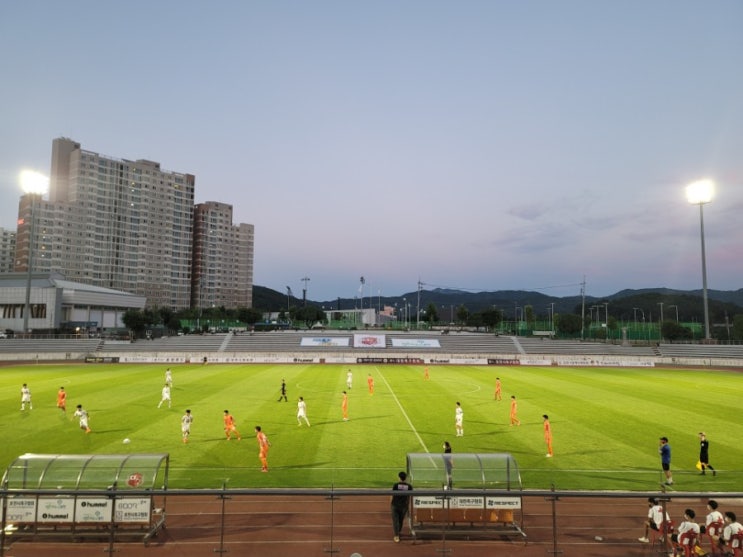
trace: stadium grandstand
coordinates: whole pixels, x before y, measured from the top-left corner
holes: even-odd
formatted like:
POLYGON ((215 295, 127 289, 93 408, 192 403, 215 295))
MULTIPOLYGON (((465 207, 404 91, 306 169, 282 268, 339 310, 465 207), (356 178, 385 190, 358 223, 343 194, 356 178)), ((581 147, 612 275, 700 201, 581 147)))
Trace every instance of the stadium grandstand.
POLYGON ((206 360, 212 363, 254 363, 273 362, 330 363, 371 362, 485 365, 492 364, 537 365, 617 365, 637 366, 682 365, 730 367, 743 367, 743 345, 671 344, 636 345, 471 333, 466 332, 446 334, 424 331, 416 331, 387 333, 374 331, 309 331, 235 332, 195 335, 169 336, 147 340, 126 341, 86 337, 58 338, 9 338, 0 340, 0 361, 94 360, 152 362, 193 362, 206 360))

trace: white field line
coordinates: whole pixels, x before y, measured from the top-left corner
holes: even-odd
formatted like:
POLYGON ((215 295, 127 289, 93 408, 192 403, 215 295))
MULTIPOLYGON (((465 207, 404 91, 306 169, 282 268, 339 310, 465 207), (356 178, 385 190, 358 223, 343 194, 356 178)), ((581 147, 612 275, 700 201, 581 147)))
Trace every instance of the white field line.
MULTIPOLYGON (((431 453, 410 419, 395 393, 391 387, 383 373, 376 366, 375 369, 384 382, 405 419, 409 425, 410 428, 418 440, 422 448, 424 453, 431 453)), ((433 464, 433 458, 432 461, 433 464)))

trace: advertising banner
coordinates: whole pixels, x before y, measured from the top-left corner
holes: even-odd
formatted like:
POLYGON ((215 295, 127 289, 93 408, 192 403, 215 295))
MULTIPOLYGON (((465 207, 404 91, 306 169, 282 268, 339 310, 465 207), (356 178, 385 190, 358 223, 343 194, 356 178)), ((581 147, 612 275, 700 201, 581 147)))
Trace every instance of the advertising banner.
POLYGON ((87 497, 83 498, 77 498, 75 509, 75 523, 91 523, 110 522, 112 517, 112 503, 111 499, 103 497, 87 497))
POLYGON ((45 497, 41 496, 38 500, 38 510, 36 519, 38 523, 72 523, 74 514, 75 502, 74 498, 70 497, 45 497))
POLYGON ((5 518, 6 523, 20 524, 23 523, 33 523, 36 518, 36 513, 37 503, 35 497, 16 496, 7 498, 7 508, 5 518))
POLYGON ((386 346, 385 335, 381 334, 354 334, 354 348, 385 348, 386 346))
POLYGON ((151 499, 147 498, 134 497, 118 498, 115 503, 115 519, 117 523, 149 523, 151 511, 151 499))
POLYGON ((418 339, 396 338, 392 338, 392 346, 398 348, 441 348, 440 343, 438 339, 418 339))
POLYGON ((347 337, 302 337, 301 342, 301 346, 328 347, 348 347, 350 339, 347 337))

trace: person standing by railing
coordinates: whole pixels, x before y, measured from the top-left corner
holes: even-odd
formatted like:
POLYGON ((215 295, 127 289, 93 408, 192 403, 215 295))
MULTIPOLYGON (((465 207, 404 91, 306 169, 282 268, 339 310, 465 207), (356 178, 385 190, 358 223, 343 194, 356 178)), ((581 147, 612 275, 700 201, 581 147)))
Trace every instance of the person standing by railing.
MULTIPOLYGON (((393 541, 397 544, 400 540, 400 536, 405 516, 407 515, 410 504, 410 500, 408 496, 394 495, 391 498, 391 507, 393 530, 393 541)), ((392 486, 392 491, 410 491, 414 488, 410 484, 406 482, 407 476, 406 472, 402 471, 398 473, 399 481, 392 486)))

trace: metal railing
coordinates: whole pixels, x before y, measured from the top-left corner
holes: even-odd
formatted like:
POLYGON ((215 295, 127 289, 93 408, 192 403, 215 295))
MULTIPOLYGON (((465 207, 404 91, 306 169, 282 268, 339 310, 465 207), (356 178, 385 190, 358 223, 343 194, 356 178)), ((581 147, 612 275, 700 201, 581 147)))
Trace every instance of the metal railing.
MULTIPOLYGON (((389 502, 391 496, 405 493, 383 490, 327 489, 225 489, 141 491, 0 490, 3 503, 2 534, 0 541, 0 556, 17 557, 40 554, 39 543, 58 550, 70 543, 78 557, 100 555, 101 551, 119 555, 146 555, 153 545, 159 556, 178 555, 185 545, 194 544, 205 555, 214 553, 259 556, 296 553, 296 547, 301 546, 301 555, 352 554, 394 554, 389 552, 392 535, 389 502), (162 540, 148 532, 118 528, 112 522, 74 529, 65 524, 35 523, 18 524, 6 520, 7 501, 19 496, 44 498, 95 497, 151 497, 153 512, 162 516, 169 535, 162 540)), ((471 557, 508 553, 508 547, 518 547, 518 555, 626 555, 641 549, 649 498, 658 498, 677 525, 687 507, 696 510, 696 522, 704 523, 708 499, 716 499, 721 510, 743 515, 743 492, 718 493, 698 492, 648 492, 449 490, 443 489, 410 491, 411 507, 402 540, 410 554, 423 543, 417 534, 425 530, 427 555, 442 552, 471 557), (442 511, 453 507, 450 502, 458 497, 481 498, 511 497, 521 496, 521 512, 513 514, 519 530, 504 528, 486 514, 441 513, 421 529, 422 518, 415 508, 414 496, 440 498, 442 511)), ((655 552, 671 551, 671 539, 657 537, 650 544, 655 552)), ((702 544, 708 552, 710 541, 702 536, 702 544)))

